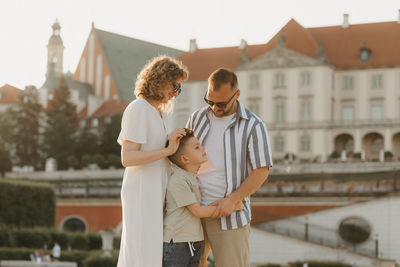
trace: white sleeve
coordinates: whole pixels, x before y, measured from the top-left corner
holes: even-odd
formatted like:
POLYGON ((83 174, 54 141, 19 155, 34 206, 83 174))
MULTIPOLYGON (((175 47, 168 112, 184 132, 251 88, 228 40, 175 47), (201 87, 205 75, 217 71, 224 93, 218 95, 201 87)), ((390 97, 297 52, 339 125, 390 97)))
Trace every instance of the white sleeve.
POLYGON ((148 117, 148 111, 143 103, 135 101, 128 105, 123 114, 121 122, 121 130, 117 140, 120 145, 122 145, 122 142, 125 140, 141 144, 146 144, 147 140, 148 122, 147 115, 148 117))

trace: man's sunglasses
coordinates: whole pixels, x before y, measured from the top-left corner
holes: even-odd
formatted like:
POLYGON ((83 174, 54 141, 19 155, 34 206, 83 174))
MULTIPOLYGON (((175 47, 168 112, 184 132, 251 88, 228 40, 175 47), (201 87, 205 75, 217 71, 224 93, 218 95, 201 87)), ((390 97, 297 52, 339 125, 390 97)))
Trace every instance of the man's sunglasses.
POLYGON ((173 86, 173 92, 178 94, 178 96, 181 92, 181 84, 179 83, 174 83, 173 86))
POLYGON ((221 109, 225 109, 226 107, 231 101, 234 97, 238 91, 237 89, 235 92, 229 100, 225 102, 214 102, 210 100, 209 101, 206 97, 207 93, 205 94, 204 99, 205 102, 212 107, 212 106, 216 105, 217 107, 221 109))

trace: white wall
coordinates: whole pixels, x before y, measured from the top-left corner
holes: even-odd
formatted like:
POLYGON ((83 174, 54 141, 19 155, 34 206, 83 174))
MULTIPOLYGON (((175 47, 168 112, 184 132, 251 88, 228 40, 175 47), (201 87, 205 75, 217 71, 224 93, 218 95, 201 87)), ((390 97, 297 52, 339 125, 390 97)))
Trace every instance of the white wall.
POLYGON ((379 242, 379 254, 382 258, 389 259, 393 259, 400 263, 400 196, 392 196, 394 197, 389 197, 342 207, 310 213, 306 215, 293 217, 287 219, 274 221, 273 223, 282 227, 287 227, 291 228, 297 224, 295 222, 305 223, 307 217, 308 222, 312 225, 317 225, 334 230, 337 230, 341 222, 348 217, 360 217, 366 220, 371 225, 371 235, 372 239, 375 239, 377 234, 379 242))
POLYGON ((251 266, 257 266, 268 263, 273 263, 286 264, 290 262, 306 260, 321 261, 337 261, 359 266, 379 266, 379 262, 372 258, 362 256, 348 252, 344 250, 339 250, 320 246, 275 234, 260 230, 253 227, 250 233, 250 256, 251 266))

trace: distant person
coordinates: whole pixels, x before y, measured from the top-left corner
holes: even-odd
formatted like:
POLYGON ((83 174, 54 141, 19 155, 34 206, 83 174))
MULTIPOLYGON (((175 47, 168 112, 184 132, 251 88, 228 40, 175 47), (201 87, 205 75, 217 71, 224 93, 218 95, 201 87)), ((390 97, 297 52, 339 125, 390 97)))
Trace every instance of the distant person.
POLYGON ((187 127, 193 129, 197 138, 206 149, 208 156, 208 161, 201 165, 198 174, 202 205, 214 205, 218 208, 211 217, 202 219, 205 238, 205 244, 204 253, 200 266, 206 266, 206 261, 211 248, 217 267, 249 267, 249 239, 251 215, 250 208, 250 196, 266 181, 272 162, 270 147, 267 129, 262 119, 258 117, 239 102, 240 91, 236 74, 228 69, 221 68, 213 72, 208 79, 208 89, 203 100, 209 105, 194 112, 188 122, 187 127), (244 206, 243 210, 235 211, 235 206, 241 202, 244 206))
POLYGON ((136 99, 127 106, 123 114, 118 142, 121 146, 121 156, 122 164, 125 168, 121 191, 122 213, 122 231, 118 267, 157 267, 162 266, 163 245, 163 209, 165 194, 169 173, 167 156, 174 154, 178 146, 180 138, 186 134, 183 128, 176 129, 168 135, 164 120, 164 116, 171 106, 173 99, 178 96, 181 91, 181 83, 188 78, 188 72, 180 61, 166 56, 160 56, 149 61, 138 75, 135 86, 136 99), (165 148, 165 143, 169 139, 169 146, 165 148))
MULTIPOLYGON (((164 232, 163 267, 196 267, 199 265, 203 249, 203 244, 204 236, 200 218, 210 217, 216 210, 216 206, 200 206, 200 192, 197 178, 196 176, 201 164, 207 161, 207 155, 204 148, 193 134, 193 130, 185 129, 186 135, 180 139, 180 143, 176 152, 169 157, 173 167, 173 173, 167 186, 166 201, 166 213, 164 219, 164 232)), ((240 204, 237 209, 244 208, 240 204)))
POLYGON ((51 257, 51 261, 58 262, 60 258, 61 254, 61 248, 59 244, 57 243, 59 242, 55 242, 53 247, 52 250, 51 257))

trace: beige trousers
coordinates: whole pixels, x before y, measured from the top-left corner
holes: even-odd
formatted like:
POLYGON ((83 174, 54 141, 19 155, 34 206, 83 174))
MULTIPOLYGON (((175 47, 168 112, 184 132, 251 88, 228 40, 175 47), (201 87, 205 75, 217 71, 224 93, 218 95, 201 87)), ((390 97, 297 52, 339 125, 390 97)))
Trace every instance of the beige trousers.
POLYGON ((246 225, 240 228, 232 230, 221 230, 220 225, 220 219, 203 218, 202 222, 204 233, 204 249, 202 258, 199 267, 207 267, 207 259, 212 249, 216 267, 245 267, 249 266, 249 241, 250 225, 246 225))

